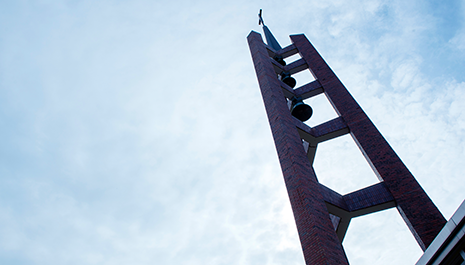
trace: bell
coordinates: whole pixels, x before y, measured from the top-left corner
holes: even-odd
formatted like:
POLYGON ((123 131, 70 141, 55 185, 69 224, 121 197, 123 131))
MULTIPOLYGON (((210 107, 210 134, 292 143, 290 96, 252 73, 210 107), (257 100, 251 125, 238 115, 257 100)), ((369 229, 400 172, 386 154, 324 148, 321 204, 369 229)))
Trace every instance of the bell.
POLYGON ((292 88, 294 88, 296 84, 296 80, 292 77, 291 76, 288 72, 283 72, 280 74, 281 80, 281 81, 292 88))
POLYGON ((312 115, 313 112, 311 107, 303 102, 301 97, 294 97, 292 98, 291 111, 291 115, 303 122, 308 120, 312 115))
POLYGON ((282 56, 275 56, 273 59, 277 62, 283 66, 287 65, 286 64, 286 63, 283 58, 282 56))

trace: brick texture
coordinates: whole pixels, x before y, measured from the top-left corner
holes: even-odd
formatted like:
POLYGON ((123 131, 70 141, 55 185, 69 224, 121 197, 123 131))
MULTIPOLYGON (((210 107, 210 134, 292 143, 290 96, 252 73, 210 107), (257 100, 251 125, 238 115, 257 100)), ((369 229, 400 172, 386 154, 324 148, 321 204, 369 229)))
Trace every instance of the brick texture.
POLYGON ((291 39, 301 56, 307 63, 313 75, 320 83, 328 99, 336 111, 344 120, 349 128, 351 135, 380 180, 384 181, 385 185, 396 201, 398 210, 404 220, 420 246, 424 250, 428 247, 446 223, 445 219, 400 159, 374 125, 337 77, 312 45, 304 35, 292 35, 291 39))
POLYGON ((270 57, 262 40, 261 35, 252 31, 247 38, 267 113, 281 166, 286 186, 293 211, 303 251, 306 264, 348 264, 343 248, 339 242, 323 199, 320 186, 302 145, 301 139, 293 122, 279 81, 273 68, 270 57))
POLYGON ((364 209, 378 205, 395 200, 387 188, 384 182, 379 183, 366 188, 344 195, 343 198, 345 202, 348 207, 349 211, 353 212, 359 210, 364 209))

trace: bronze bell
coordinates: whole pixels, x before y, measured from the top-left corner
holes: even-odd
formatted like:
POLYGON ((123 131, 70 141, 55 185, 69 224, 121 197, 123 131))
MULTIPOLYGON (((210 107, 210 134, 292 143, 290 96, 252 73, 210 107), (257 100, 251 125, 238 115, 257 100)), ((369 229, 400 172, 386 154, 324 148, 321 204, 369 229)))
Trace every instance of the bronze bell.
POLYGON ((280 77, 281 81, 292 88, 294 88, 296 84, 296 80, 288 73, 290 72, 282 72, 280 75, 280 77))
POLYGON ((292 101, 291 108, 291 115, 303 122, 308 120, 312 115, 313 111, 311 107, 303 102, 302 98, 300 97, 293 97, 291 101, 292 101))
POLYGON ((277 56, 273 57, 274 60, 283 66, 286 66, 286 62, 284 60, 282 56, 277 56))

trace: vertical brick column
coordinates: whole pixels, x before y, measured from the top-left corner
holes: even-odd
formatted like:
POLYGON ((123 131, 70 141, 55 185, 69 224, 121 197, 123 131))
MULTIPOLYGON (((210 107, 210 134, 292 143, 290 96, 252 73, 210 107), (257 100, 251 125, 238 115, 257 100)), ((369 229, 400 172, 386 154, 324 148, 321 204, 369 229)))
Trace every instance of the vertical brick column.
POLYGON ((408 226, 423 251, 427 248, 446 223, 445 219, 419 184, 358 104, 312 45, 304 35, 292 35, 291 39, 302 57, 307 63, 312 73, 322 86, 328 99, 336 111, 344 120, 349 128, 353 138, 380 180, 384 182, 397 203, 397 209, 408 226))
POLYGON ((273 68, 270 57, 262 40, 261 35, 252 31, 247 38, 268 117, 288 192, 305 258, 306 264, 318 265, 323 264, 348 264, 343 248, 339 242, 324 202, 319 185, 312 167, 304 151, 301 139, 293 122, 276 73, 273 68))

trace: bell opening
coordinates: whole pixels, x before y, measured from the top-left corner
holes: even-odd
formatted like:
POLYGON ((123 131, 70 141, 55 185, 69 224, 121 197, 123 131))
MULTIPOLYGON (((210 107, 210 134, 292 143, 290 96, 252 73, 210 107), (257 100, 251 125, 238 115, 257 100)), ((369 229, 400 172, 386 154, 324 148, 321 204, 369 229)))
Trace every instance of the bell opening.
POLYGON ((308 105, 302 103, 297 105, 292 109, 291 115, 303 122, 308 120, 312 116, 313 112, 312 108, 308 105))
POLYGON ((307 121, 312 116, 313 112, 312 108, 308 105, 304 103, 303 102, 301 97, 294 97, 292 100, 291 111, 291 115, 303 122, 307 121))
POLYGON ((279 76, 281 81, 292 88, 294 88, 296 85, 296 80, 288 73, 290 72, 282 72, 279 76))
POLYGON ((296 81, 293 77, 287 76, 288 77, 284 77, 282 81, 287 85, 292 88, 294 88, 296 85, 296 81))
POLYGON ((283 66, 286 66, 286 63, 282 57, 283 56, 278 56, 280 57, 274 57, 273 59, 277 62, 283 66))

